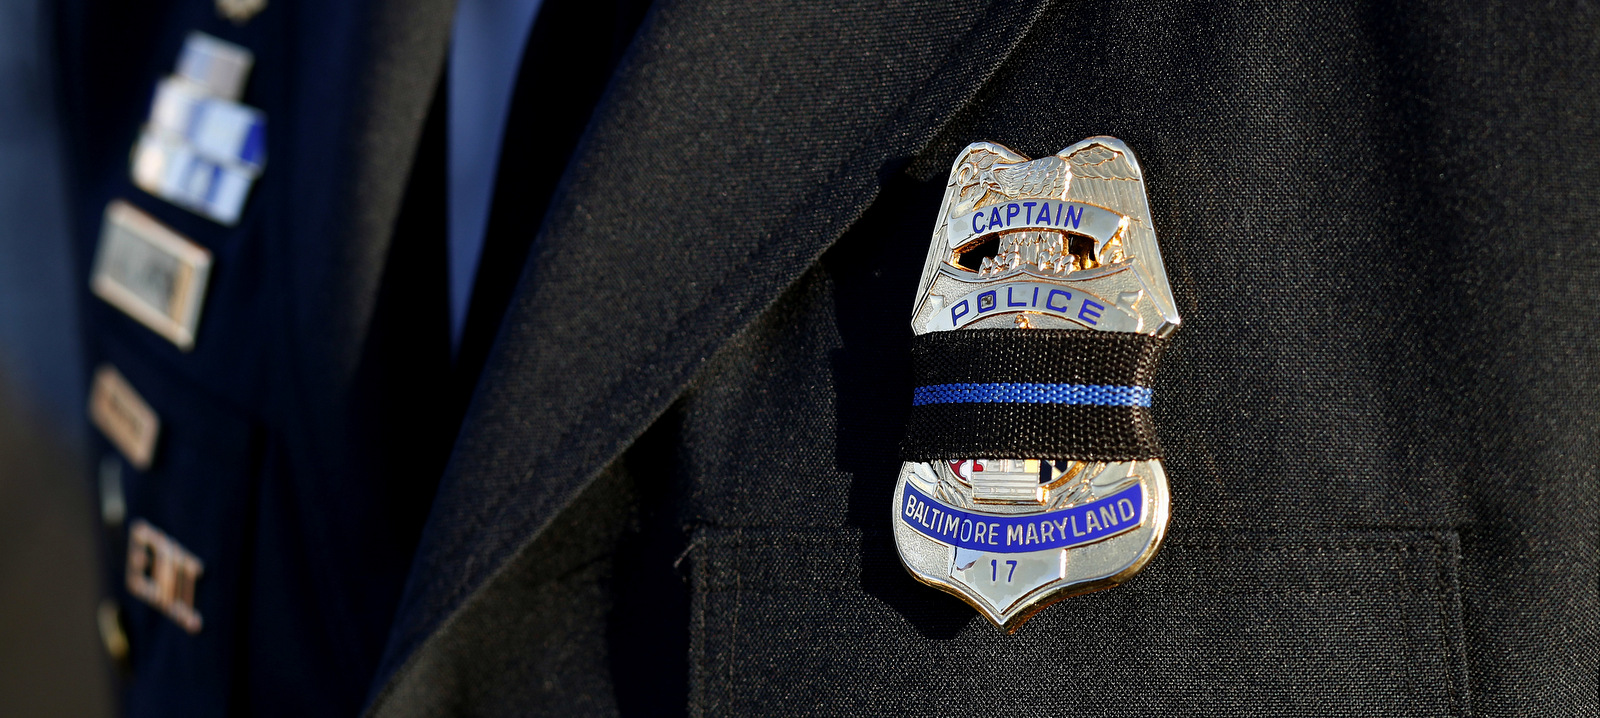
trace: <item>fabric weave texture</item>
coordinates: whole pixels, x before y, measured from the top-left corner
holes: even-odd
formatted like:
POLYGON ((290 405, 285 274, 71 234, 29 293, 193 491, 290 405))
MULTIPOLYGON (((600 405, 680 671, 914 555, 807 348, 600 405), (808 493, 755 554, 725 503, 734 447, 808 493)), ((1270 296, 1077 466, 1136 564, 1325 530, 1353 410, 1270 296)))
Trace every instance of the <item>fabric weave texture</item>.
POLYGON ((1149 335, 1062 329, 969 329, 920 334, 911 339, 912 402, 900 458, 911 461, 999 458, 1104 461, 1146 460, 1162 456, 1149 410, 1153 393, 1150 387, 1166 340, 1149 335))

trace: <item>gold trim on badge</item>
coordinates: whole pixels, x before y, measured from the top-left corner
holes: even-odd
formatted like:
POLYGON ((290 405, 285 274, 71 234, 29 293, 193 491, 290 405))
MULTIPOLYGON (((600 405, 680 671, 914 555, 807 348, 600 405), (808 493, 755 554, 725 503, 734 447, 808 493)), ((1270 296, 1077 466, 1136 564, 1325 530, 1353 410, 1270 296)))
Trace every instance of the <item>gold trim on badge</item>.
POLYGON ((122 453, 135 468, 145 471, 151 463, 160 426, 159 417, 116 369, 109 365, 102 365, 97 370, 93 380, 88 410, 92 422, 122 453))
POLYGON ((242 26, 266 8, 268 4, 267 0, 215 0, 215 6, 219 15, 229 20, 236 25, 242 26))
POLYGON ((120 610, 115 600, 107 598, 100 602, 97 612, 97 623, 103 646, 108 656, 115 662, 120 663, 127 658, 129 651, 129 641, 122 624, 120 610))
POLYGON ((192 349, 212 260, 209 251, 185 238, 123 200, 114 200, 108 205, 92 274, 91 289, 96 295, 186 351, 192 349))

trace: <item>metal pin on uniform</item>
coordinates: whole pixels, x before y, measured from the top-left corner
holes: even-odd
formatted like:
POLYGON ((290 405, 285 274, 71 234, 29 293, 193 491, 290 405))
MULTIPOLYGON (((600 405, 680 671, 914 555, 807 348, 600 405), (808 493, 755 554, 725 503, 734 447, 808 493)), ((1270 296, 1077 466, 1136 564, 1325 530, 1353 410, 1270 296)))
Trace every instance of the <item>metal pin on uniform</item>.
POLYGON ((1159 254, 1138 161, 1124 142, 1096 136, 1034 161, 996 143, 970 144, 954 162, 924 267, 912 318, 915 390, 893 507, 894 534, 902 563, 916 579, 961 598, 1003 630, 1013 631, 1032 615, 1060 598, 1121 584, 1149 562, 1160 546, 1168 521, 1169 489, 1149 413, 1152 374, 1166 339, 1180 323, 1159 254))

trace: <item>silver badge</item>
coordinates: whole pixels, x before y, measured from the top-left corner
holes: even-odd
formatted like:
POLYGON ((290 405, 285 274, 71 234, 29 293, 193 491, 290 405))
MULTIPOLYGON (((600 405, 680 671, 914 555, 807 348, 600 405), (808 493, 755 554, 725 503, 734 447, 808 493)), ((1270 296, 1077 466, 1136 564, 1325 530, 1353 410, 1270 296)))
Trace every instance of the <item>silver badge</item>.
MULTIPOLYGON (((912 322, 915 335, 981 329, 1063 329, 1168 336, 1180 323, 1158 249, 1139 164, 1128 146, 1112 137, 1094 137, 1034 161, 995 143, 969 145, 954 162, 921 279, 912 322)), ((893 530, 902 562, 916 579, 962 598, 1004 631, 1013 631, 1036 612, 1061 598, 1105 588, 1127 580, 1155 556, 1168 524, 1169 490, 1161 459, 1113 461, 974 458, 904 462, 894 495, 893 530)), ((950 384, 919 388, 914 402, 1046 402, 1149 407, 1149 387, 1066 384, 950 384), (1046 397, 1016 398, 1017 391, 1046 397)))

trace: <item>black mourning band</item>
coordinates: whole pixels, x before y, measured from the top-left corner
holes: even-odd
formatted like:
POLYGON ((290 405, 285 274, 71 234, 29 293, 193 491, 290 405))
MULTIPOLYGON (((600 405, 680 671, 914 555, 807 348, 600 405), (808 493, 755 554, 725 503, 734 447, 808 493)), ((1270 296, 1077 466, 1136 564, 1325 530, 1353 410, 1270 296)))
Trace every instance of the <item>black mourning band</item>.
POLYGON ((1162 456, 1149 414, 1151 380, 1166 340, 1142 334, 1080 330, 1017 329, 984 329, 934 332, 912 338, 914 396, 901 457, 907 462, 979 458, 1017 458, 1119 461, 1151 459, 1162 456))

